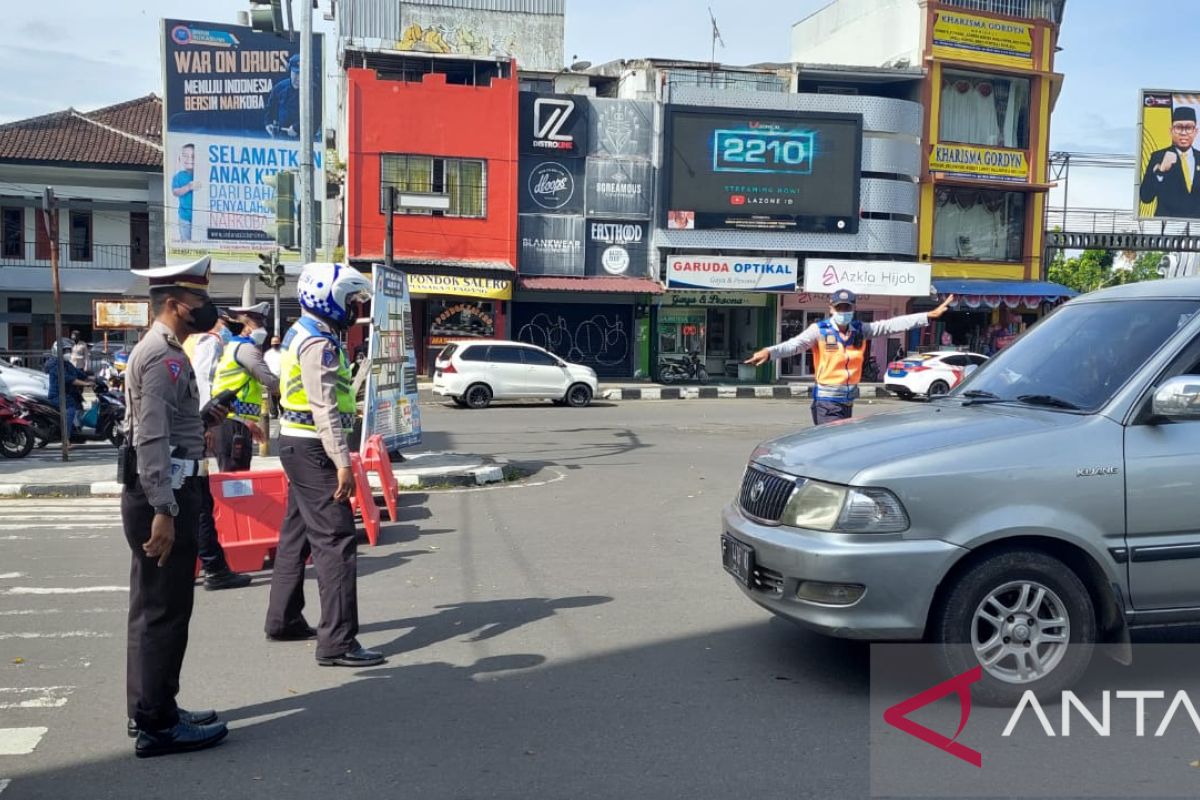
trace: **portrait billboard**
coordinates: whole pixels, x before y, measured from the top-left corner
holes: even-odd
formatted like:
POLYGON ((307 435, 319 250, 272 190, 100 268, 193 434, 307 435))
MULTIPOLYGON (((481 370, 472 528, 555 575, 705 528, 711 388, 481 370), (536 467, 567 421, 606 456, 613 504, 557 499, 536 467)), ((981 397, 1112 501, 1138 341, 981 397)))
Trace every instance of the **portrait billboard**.
POLYGON ((1141 219, 1200 219, 1200 150, 1196 150, 1197 124, 1200 114, 1200 91, 1144 90, 1140 94, 1138 191, 1135 206, 1136 216, 1141 219))

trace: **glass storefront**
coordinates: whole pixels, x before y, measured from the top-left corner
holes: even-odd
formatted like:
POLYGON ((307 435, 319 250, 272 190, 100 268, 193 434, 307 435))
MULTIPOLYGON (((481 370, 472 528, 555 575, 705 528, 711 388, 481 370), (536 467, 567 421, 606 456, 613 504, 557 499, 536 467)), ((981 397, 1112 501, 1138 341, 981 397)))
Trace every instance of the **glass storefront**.
POLYGON ((1024 245, 1026 193, 944 187, 937 191, 934 218, 934 257, 953 260, 995 262, 1020 262, 1024 245))
POLYGON ((729 381, 753 381, 759 378, 758 370, 742 363, 758 349, 771 343, 763 340, 764 323, 771 318, 770 294, 681 292, 667 294, 658 313, 655 345, 657 350, 658 368, 657 377, 665 361, 680 362, 694 353, 699 357, 711 379, 729 381))

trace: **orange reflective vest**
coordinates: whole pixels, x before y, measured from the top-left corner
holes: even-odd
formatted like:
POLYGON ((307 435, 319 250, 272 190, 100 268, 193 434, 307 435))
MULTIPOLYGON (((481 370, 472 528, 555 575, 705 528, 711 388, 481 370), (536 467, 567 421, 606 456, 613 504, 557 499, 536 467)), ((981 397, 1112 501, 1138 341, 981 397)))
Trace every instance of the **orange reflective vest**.
POLYGON ((820 340, 813 350, 817 385, 814 390, 814 399, 850 403, 858 396, 858 385, 861 381, 866 345, 862 323, 853 321, 844 336, 830 320, 822 320, 818 325, 820 340))

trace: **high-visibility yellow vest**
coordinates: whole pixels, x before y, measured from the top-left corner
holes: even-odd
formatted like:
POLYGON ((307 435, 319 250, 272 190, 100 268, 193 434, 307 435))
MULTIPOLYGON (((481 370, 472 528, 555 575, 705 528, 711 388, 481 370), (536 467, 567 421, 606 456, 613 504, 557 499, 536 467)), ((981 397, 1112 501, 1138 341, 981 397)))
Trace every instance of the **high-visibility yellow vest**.
POLYGON ((280 363, 280 406, 282 411, 280 420, 281 434, 290 431, 316 432, 316 427, 309 399, 303 385, 299 355, 302 346, 311 338, 318 337, 325 339, 337 349, 337 376, 336 391, 337 409, 343 430, 349 432, 355 421, 357 408, 349 362, 342 347, 334 336, 320 329, 312 319, 302 316, 289 330, 282 343, 282 353, 280 363))
POLYGON ((249 337, 236 336, 225 347, 217 366, 212 384, 212 396, 215 397, 231 389, 237 392, 227 417, 245 422, 258 423, 262 415, 263 387, 235 358, 236 352, 241 344, 255 345, 249 337))

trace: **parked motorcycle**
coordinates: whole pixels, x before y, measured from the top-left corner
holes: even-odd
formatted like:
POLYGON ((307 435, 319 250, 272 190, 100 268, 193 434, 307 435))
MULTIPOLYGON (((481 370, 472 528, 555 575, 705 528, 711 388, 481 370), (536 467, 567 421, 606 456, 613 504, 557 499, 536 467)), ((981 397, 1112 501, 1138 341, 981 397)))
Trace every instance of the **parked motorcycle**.
POLYGON ((0 395, 0 455, 7 458, 22 458, 29 454, 34 445, 34 434, 30 423, 20 405, 10 398, 0 395))
MULTIPOLYGON (((119 447, 123 441, 122 423, 125 413, 125 403, 122 394, 112 390, 102 381, 96 381, 93 388, 96 398, 86 410, 80 413, 76 423, 72 442, 107 441, 119 447)), ((28 396, 19 399, 25 406, 38 447, 43 447, 52 442, 60 441, 61 437, 59 409, 47 401, 28 396)))
POLYGON ((686 357, 678 359, 666 358, 662 360, 659 373, 660 381, 665 384, 670 384, 682 381, 694 381, 704 384, 708 383, 709 376, 697 352, 692 352, 686 357))

